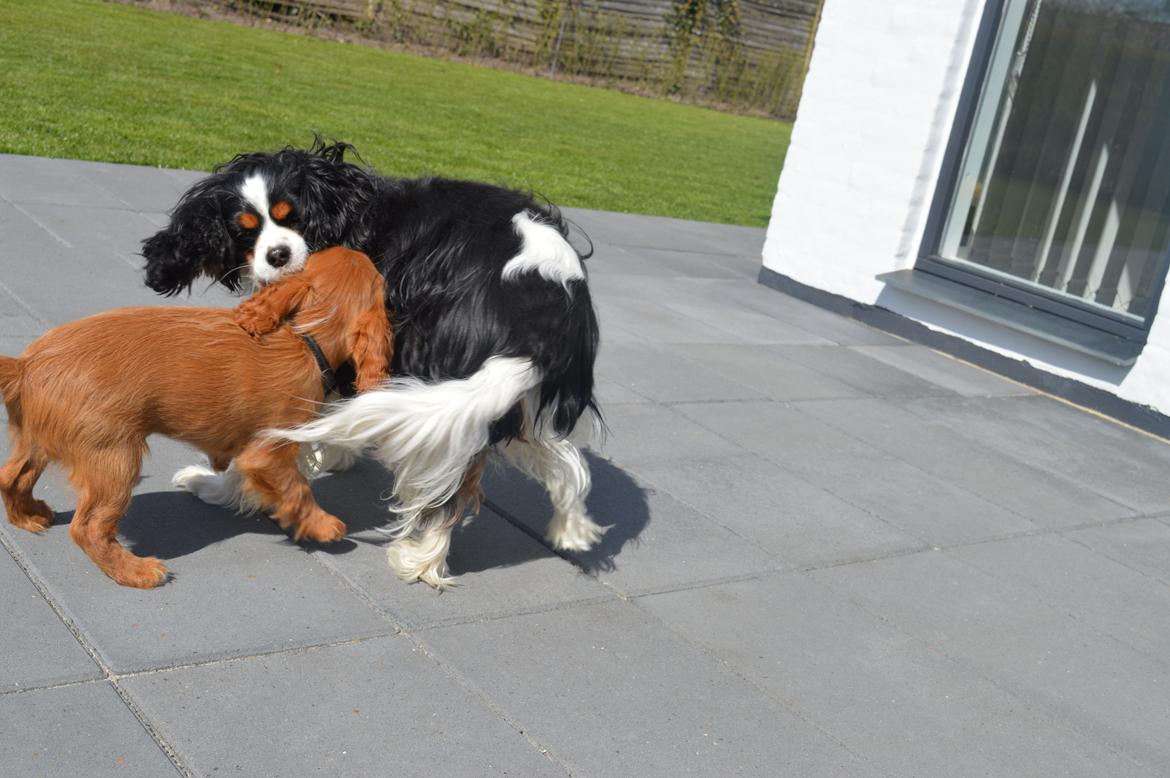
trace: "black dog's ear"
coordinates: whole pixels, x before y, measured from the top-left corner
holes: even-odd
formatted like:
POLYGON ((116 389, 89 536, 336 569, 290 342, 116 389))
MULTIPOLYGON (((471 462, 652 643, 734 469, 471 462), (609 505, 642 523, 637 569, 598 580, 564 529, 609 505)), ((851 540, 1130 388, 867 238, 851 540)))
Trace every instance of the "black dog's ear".
POLYGON ((319 138, 308 155, 302 152, 297 162, 299 219, 301 232, 312 251, 334 245, 361 245, 364 239, 364 217, 375 192, 377 177, 367 168, 343 161, 344 153, 353 147, 343 143, 323 147, 319 138))
POLYGON ((184 195, 171 214, 170 225, 142 242, 142 254, 146 260, 145 271, 146 284, 155 291, 170 296, 189 288, 200 275, 211 276, 235 291, 241 284, 235 265, 238 260, 233 257, 233 242, 225 224, 230 212, 227 208, 228 195, 218 175, 198 183, 184 195))

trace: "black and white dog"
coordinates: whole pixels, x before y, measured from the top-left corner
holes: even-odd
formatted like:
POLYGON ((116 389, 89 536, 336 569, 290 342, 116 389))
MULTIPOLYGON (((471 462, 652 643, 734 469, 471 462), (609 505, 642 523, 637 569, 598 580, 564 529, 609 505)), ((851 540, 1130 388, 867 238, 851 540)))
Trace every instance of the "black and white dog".
MULTIPOLYGON (((400 577, 442 588, 452 583, 445 564, 451 535, 467 503, 476 501, 483 455, 492 447, 547 488, 555 511, 546 535, 556 549, 585 551, 598 541, 603 531, 585 512, 590 475, 582 453, 566 438, 585 414, 597 419, 592 376, 599 335, 581 255, 567 241, 568 227, 557 209, 511 189, 467 181, 387 178, 344 159, 350 145, 317 141, 311 149, 240 155, 186 191, 172 212, 169 226, 143 242, 147 285, 168 295, 189 288, 199 276, 209 276, 236 290, 250 280, 259 286, 301 269, 310 253, 337 244, 367 252, 385 277, 385 300, 396 331, 392 379, 386 387, 348 400, 307 426, 286 432, 289 439, 372 453, 394 473, 394 509, 398 514, 388 560, 400 577)), ((238 501, 239 476, 198 466, 176 473, 176 483, 208 501, 226 505, 238 501)))

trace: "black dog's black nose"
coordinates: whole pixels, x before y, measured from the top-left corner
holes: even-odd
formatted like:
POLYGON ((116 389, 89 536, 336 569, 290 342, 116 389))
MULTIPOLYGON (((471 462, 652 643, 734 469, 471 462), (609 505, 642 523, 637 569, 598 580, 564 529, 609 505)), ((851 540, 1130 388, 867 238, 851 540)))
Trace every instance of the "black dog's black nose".
POLYGON ((267 253, 266 258, 267 262, 274 268, 278 268, 282 267, 288 263, 290 258, 291 253, 289 247, 282 245, 270 249, 267 253))

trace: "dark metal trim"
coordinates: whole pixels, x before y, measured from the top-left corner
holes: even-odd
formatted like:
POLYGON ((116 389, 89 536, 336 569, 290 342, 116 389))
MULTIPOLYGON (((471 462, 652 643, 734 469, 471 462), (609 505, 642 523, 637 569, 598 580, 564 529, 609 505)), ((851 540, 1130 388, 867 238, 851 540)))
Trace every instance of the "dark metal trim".
POLYGON ((976 38, 966 78, 960 94, 958 109, 940 169, 938 184, 926 223, 916 268, 1031 307, 1143 344, 1153 323, 1170 268, 1170 252, 1162 259, 1150 305, 1139 325, 1120 312, 1116 313, 1055 291, 1051 293, 989 273, 981 273, 976 264, 961 264, 938 255, 943 229, 958 181, 958 174, 967 146, 977 107, 1007 0, 987 0, 976 38))
POLYGON ((961 90, 956 115, 944 154, 932 205, 929 211, 922 242, 922 254, 935 255, 940 244, 948 208, 953 198, 958 181, 958 173, 973 124, 979 95, 985 80, 991 53, 1001 21, 1006 0, 987 0, 976 37, 964 84, 961 90))
POLYGON ((1143 349, 1144 344, 1052 314, 1040 308, 1027 305, 1003 296, 989 296, 979 289, 918 270, 907 269, 882 274, 876 277, 888 286, 995 323, 1003 326, 1122 367, 1133 365, 1143 349))
POLYGON ((977 267, 952 262, 936 256, 920 257, 916 270, 969 286, 1002 298, 1044 311, 1050 314, 1142 344, 1147 340, 1148 328, 1132 321, 1113 317, 1093 306, 1073 299, 1055 299, 1040 289, 1013 284, 1011 280, 996 275, 980 273, 977 267))

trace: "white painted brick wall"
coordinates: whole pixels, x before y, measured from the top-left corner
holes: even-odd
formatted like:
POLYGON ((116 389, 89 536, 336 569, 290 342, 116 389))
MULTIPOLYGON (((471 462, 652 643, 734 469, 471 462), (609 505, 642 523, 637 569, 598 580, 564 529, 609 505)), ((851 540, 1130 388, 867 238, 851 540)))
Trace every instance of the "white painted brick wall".
POLYGON ((874 275, 913 264, 929 196, 933 190, 983 1, 979 0, 826 0, 802 101, 776 199, 764 251, 764 266, 807 284, 869 303, 875 300, 882 287, 874 275))

